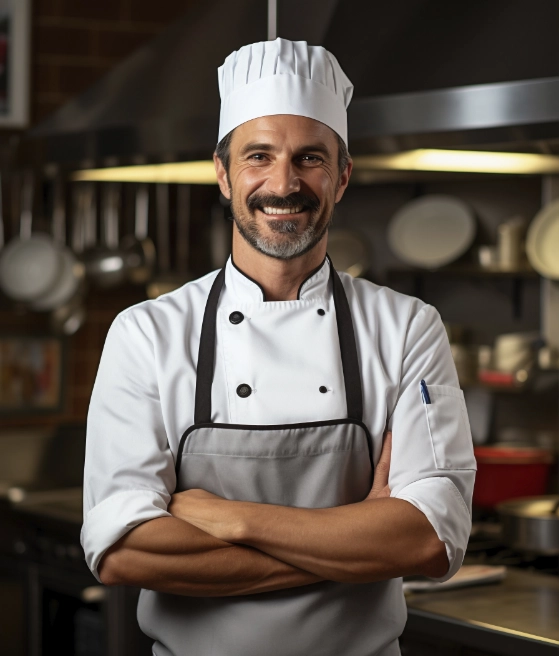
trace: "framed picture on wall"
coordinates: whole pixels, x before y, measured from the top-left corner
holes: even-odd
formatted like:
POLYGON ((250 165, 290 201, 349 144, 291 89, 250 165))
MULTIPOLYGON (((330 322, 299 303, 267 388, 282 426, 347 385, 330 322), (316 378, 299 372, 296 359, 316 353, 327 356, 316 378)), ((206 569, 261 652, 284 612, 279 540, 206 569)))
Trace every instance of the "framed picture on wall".
POLYGON ((29 93, 31 0, 0 0, 0 127, 24 127, 28 124, 29 116, 29 93))
POLYGON ((58 411, 62 408, 63 370, 63 343, 60 339, 48 336, 0 336, 0 416, 14 415, 23 413, 37 413, 58 411))

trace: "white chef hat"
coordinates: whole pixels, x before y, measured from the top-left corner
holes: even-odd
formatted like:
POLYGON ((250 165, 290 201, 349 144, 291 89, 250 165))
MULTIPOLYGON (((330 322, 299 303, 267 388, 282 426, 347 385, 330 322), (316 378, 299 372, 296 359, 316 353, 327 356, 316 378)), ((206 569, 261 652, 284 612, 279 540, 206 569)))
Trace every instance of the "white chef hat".
POLYGON ((239 125, 255 118, 271 115, 290 114, 309 117, 328 125, 347 143, 347 109, 353 93, 353 86, 342 70, 335 57, 321 46, 310 46, 304 41, 292 41, 279 38, 274 41, 261 42, 245 46, 229 55, 218 71, 218 77, 221 100, 221 109, 218 141, 239 125))

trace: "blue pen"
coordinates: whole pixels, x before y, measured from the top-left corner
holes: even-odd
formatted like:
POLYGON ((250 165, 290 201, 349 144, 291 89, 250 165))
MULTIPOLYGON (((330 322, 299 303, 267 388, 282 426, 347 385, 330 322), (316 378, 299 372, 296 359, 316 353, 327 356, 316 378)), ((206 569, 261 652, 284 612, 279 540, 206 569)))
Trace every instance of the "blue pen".
POLYGON ((420 383, 421 393, 422 399, 424 404, 431 404, 431 401, 427 385, 423 379, 422 379, 420 383))

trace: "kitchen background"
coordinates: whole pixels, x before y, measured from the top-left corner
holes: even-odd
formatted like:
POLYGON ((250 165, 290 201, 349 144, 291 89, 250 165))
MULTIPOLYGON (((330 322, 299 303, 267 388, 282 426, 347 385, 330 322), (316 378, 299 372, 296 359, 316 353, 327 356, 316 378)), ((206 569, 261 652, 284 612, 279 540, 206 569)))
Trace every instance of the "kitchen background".
POLYGON ((79 540, 82 465, 87 407, 107 329, 120 310, 221 266, 229 252, 230 212, 202 162, 210 158, 217 128, 218 101, 215 69, 235 47, 275 35, 322 44, 333 52, 356 87, 350 120, 350 150, 356 159, 354 179, 336 212, 329 250, 338 267, 433 303, 445 321, 469 411, 478 462, 472 538, 460 584, 479 583, 459 589, 418 591, 426 582, 406 582, 410 619, 401 643, 403 654, 546 654, 559 648, 559 535, 557 461, 559 443, 559 295, 559 194, 559 4, 553 0, 500 0, 447 3, 440 0, 397 0, 373 3, 362 0, 158 0, 15 0, 0 3, 0 100, 6 104, 0 123, 0 171, 3 248, 0 264, 0 654, 121 655, 151 653, 135 624, 135 590, 100 587, 84 567, 79 540), (484 174, 485 163, 464 172, 460 166, 399 165, 394 155, 420 148, 526 153, 540 157, 512 175, 509 160, 484 174), (117 166, 170 164, 203 161, 193 168, 113 170, 117 166), (532 503, 496 510, 499 502, 533 495, 532 503))

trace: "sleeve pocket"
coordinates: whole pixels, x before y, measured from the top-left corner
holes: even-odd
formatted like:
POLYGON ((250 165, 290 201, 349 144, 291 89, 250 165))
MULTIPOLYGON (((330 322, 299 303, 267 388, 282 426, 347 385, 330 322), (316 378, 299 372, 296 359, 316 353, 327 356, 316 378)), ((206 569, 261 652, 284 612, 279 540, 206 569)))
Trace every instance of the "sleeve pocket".
POLYGON ((428 389, 431 403, 424 405, 431 440, 437 469, 446 470, 466 469, 471 470, 477 469, 473 451, 473 446, 463 393, 460 389, 451 386, 441 385, 430 385, 428 389))

